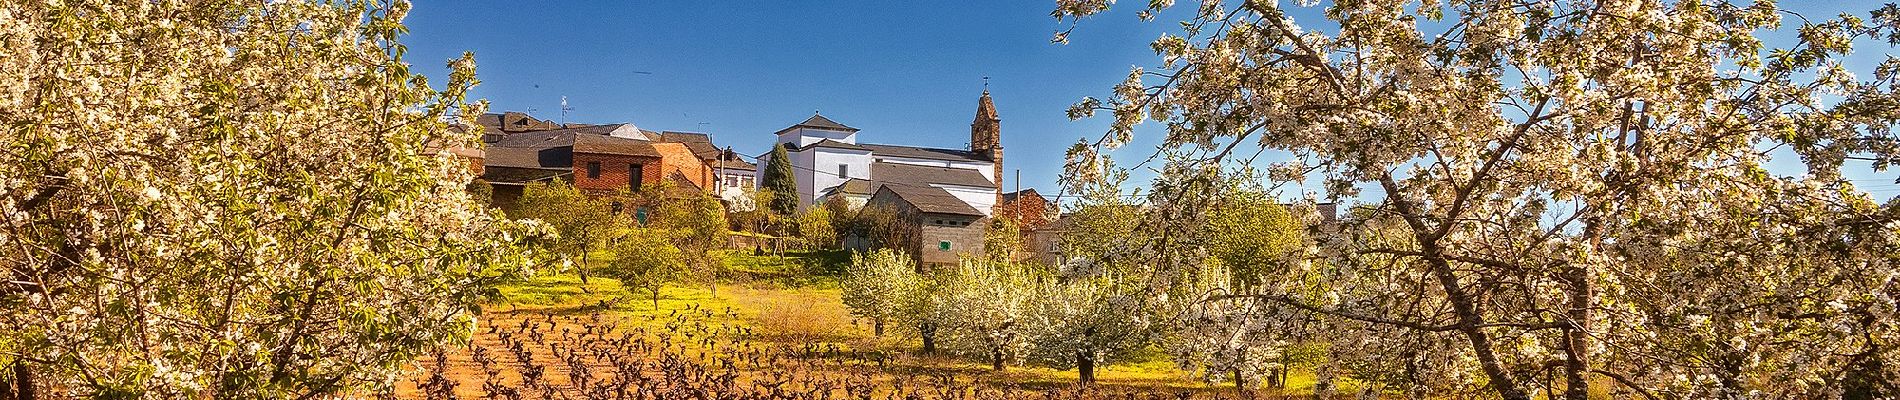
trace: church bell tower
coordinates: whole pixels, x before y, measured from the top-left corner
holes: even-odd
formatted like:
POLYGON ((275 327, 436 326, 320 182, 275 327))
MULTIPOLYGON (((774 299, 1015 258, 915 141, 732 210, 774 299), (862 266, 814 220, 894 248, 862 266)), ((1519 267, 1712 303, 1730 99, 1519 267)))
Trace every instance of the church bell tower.
POLYGON ((1003 171, 1003 148, 1000 142, 1000 119, 986 87, 981 95, 975 117, 971 126, 970 151, 992 162, 994 170, 992 176, 997 186, 997 204, 1002 203, 1003 171))

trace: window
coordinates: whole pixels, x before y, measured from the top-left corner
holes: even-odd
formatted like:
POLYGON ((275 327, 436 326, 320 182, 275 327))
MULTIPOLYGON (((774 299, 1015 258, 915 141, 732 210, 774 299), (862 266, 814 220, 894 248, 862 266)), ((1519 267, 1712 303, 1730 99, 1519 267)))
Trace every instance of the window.
POLYGON ((837 175, 839 178, 843 178, 847 177, 849 169, 847 164, 838 164, 838 170, 837 175))
POLYGON ((595 179, 599 178, 601 171, 601 164, 597 161, 591 161, 587 163, 587 169, 586 176, 590 179, 595 179))
POLYGON ((951 241, 940 241, 937 248, 941 251, 951 251, 951 241))
POLYGON ((643 166, 640 164, 629 164, 628 170, 629 190, 632 191, 639 191, 641 187, 643 176, 643 166))

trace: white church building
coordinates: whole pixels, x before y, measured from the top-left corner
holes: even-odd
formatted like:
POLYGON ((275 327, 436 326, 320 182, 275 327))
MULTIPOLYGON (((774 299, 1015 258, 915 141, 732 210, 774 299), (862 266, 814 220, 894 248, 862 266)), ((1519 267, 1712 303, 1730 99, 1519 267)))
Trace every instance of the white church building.
MULTIPOLYGON (((834 197, 844 198, 855 206, 861 206, 884 185, 900 185, 907 192, 924 192, 928 195, 949 194, 987 217, 1000 199, 999 187, 1002 156, 1000 141, 1000 122, 989 94, 986 90, 980 98, 976 117, 972 124, 970 148, 950 149, 859 142, 859 130, 816 114, 804 121, 778 131, 776 145, 785 147, 793 168, 798 190, 799 207, 801 211, 834 197)), ((769 162, 769 152, 758 162, 762 170, 769 162)))

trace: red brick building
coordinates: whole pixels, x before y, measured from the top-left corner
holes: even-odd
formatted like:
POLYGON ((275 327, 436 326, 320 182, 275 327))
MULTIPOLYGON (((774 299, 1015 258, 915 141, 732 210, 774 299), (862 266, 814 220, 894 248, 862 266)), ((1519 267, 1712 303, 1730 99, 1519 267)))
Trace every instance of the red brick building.
POLYGON ((663 141, 658 133, 642 130, 631 124, 588 125, 584 124, 557 125, 518 113, 485 114, 478 119, 485 129, 482 176, 493 188, 494 204, 505 209, 513 209, 525 186, 558 179, 569 182, 584 191, 605 194, 626 190, 636 192, 668 180, 677 187, 708 194, 715 179, 713 171, 686 144, 663 141))
POLYGON ((1053 217, 1056 205, 1039 194, 1034 188, 1002 194, 1002 201, 992 209, 996 219, 1011 219, 1025 232, 1047 226, 1053 217))

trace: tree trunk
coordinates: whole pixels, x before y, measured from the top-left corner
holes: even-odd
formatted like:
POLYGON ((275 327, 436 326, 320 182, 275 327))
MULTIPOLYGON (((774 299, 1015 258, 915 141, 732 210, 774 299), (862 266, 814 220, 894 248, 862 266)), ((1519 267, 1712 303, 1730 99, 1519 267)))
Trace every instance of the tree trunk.
POLYGON ((930 324, 923 324, 919 329, 922 342, 922 353, 927 354, 934 354, 936 349, 934 338, 934 334, 936 333, 936 328, 930 324))
POLYGON ((1286 378, 1291 366, 1290 363, 1290 357, 1283 348, 1280 355, 1281 360, 1280 365, 1273 373, 1274 378, 1270 384, 1272 388, 1281 389, 1285 389, 1286 378))
POLYGON ((656 287, 651 290, 652 294, 652 299, 653 307, 655 311, 659 310, 660 306, 659 304, 661 288, 656 287))
POLYGON ((1489 379, 1491 388, 1499 393, 1500 397, 1506 400, 1531 400, 1530 396, 1524 392, 1515 379, 1503 366, 1497 356, 1489 334, 1480 327, 1484 322, 1482 313, 1458 279, 1448 261, 1441 254, 1445 254, 1435 241, 1421 240, 1422 247, 1429 256, 1425 257, 1452 307, 1461 326, 1459 330, 1472 347, 1473 353, 1483 371, 1489 379))
POLYGON ((876 319, 873 323, 874 332, 874 336, 881 337, 884 333, 885 322, 881 319, 876 319))
POLYGON ((1477 305, 1477 296, 1470 294, 1446 257, 1447 251, 1438 243, 1444 234, 1426 225, 1419 211, 1414 208, 1413 203, 1398 196, 1402 191, 1390 175, 1380 178, 1381 184, 1390 197, 1387 201, 1395 208, 1408 225, 1431 274, 1437 281, 1453 311, 1458 323, 1458 330, 1470 344, 1474 357, 1489 380, 1489 386, 1505 400, 1531 400, 1529 396, 1497 357, 1490 335, 1481 327, 1486 323, 1482 310, 1477 305))
MULTIPOLYGON (((1567 292, 1570 309, 1566 311, 1570 324, 1563 328, 1565 359, 1564 366, 1566 400, 1588 400, 1589 384, 1586 376, 1589 372, 1589 354, 1591 323, 1591 308, 1594 295, 1594 287, 1589 265, 1570 265, 1563 271, 1564 279, 1570 282, 1567 292)), ((1592 251, 1601 251, 1602 226, 1598 217, 1592 216, 1585 221, 1584 236, 1592 251)))
POLYGON ((588 264, 589 258, 587 246, 582 246, 581 255, 582 262, 576 269, 582 284, 582 289, 584 293, 592 293, 588 287, 588 264))
POLYGON ((1884 398, 1890 394, 1882 391, 1883 381, 1880 372, 1883 368, 1880 358, 1874 355, 1878 353, 1878 347, 1874 347, 1860 354, 1855 355, 1843 375, 1841 400, 1870 400, 1884 398))
POLYGON ((22 400, 32 400, 36 399, 35 389, 30 372, 24 360, 16 359, 12 368, 14 389, 12 391, 13 399, 22 400))
MULTIPOLYGON (((704 267, 709 271, 710 292, 713 297, 718 297, 718 281, 720 274, 719 268, 708 265, 704 267)), ((710 264, 709 255, 702 253, 701 256, 701 262, 710 264)))
POLYGON ((1244 393, 1248 392, 1248 386, 1243 379, 1240 368, 1236 367, 1231 369, 1232 378, 1236 388, 1239 393, 1244 393))
POLYGON ((991 361, 992 371, 1001 372, 1005 370, 1005 362, 1004 352, 999 349, 993 349, 991 361))
POLYGON ((1082 351, 1076 352, 1077 358, 1078 379, 1080 384, 1087 385, 1095 382, 1094 365, 1095 361, 1093 355, 1088 352, 1082 351))
POLYGON ((1593 289, 1587 268, 1583 266, 1572 266, 1567 278, 1572 281, 1569 293, 1571 308, 1567 311, 1571 325, 1563 329, 1565 344, 1565 390, 1564 399, 1569 400, 1589 400, 1589 383, 1586 377, 1589 370, 1588 350, 1591 312, 1590 305, 1593 289))

